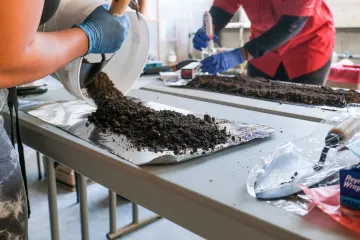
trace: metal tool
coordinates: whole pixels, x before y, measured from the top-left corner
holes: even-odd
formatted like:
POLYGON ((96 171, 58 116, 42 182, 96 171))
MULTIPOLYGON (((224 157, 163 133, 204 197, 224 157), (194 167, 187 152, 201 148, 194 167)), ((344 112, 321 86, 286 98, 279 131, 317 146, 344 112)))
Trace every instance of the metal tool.
POLYGON ((111 59, 114 55, 108 59, 106 61, 106 57, 105 54, 101 54, 102 58, 100 62, 91 63, 85 58, 83 58, 80 70, 79 79, 81 88, 84 88, 90 85, 96 78, 96 77, 111 59))
MULTIPOLYGON (((216 50, 214 44, 214 27, 212 17, 209 11, 205 11, 204 15, 203 16, 203 30, 210 39, 209 43, 208 41, 207 49, 204 50, 202 54, 203 54, 203 58, 207 56, 210 56, 216 53, 216 50)), ((219 46, 220 47, 222 47, 220 42, 218 38, 216 42, 219 46)))
POLYGON ((325 139, 325 147, 324 147, 319 160, 318 164, 313 167, 315 171, 319 171, 324 168, 323 167, 325 163, 327 155, 330 149, 338 147, 341 143, 345 143, 349 140, 356 134, 360 132, 360 118, 356 117, 349 117, 338 125, 329 131, 329 132, 325 139))
POLYGON ((210 39, 209 43, 208 41, 207 49, 209 52, 213 52, 214 50, 214 35, 213 30, 214 32, 212 17, 209 11, 205 11, 204 15, 203 16, 203 30, 210 39))
MULTIPOLYGON (((92 63, 88 62, 87 60, 83 60, 82 64, 81 65, 79 80, 80 80, 80 88, 84 88, 88 86, 94 81, 96 77, 111 59, 114 55, 113 55, 108 59, 107 60, 105 54, 101 54, 102 58, 100 62, 92 63)), ((118 17, 122 16, 125 12, 127 7, 129 6, 138 12, 138 7, 137 3, 133 0, 112 0, 112 2, 109 11, 114 16, 118 17)))
POLYGON ((43 86, 20 86, 16 88, 17 92, 17 96, 25 96, 30 95, 41 94, 47 92, 48 89, 47 88, 44 84, 43 86))
MULTIPOLYGON (((260 199, 276 199, 286 197, 301 191, 300 185, 313 186, 327 179, 330 179, 342 169, 344 165, 325 165, 326 158, 328 153, 331 148, 336 148, 341 145, 345 145, 358 133, 360 133, 360 121, 359 117, 350 117, 330 130, 325 139, 325 146, 321 153, 320 159, 314 167, 313 162, 305 160, 301 149, 297 149, 297 148, 293 143, 289 143, 283 146, 276 157, 268 164, 265 165, 261 171, 256 177, 254 183, 254 189, 256 197, 260 199)), ((339 151, 343 149, 340 147, 339 151)))

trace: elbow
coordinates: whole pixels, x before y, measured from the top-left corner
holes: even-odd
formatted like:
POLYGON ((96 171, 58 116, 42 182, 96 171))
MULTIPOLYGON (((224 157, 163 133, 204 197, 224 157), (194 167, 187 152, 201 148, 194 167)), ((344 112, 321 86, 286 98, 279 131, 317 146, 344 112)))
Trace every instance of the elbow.
POLYGON ((18 78, 17 73, 18 71, 19 73, 20 69, 17 69, 15 57, 5 57, 7 58, 2 58, 0 61, 0 89, 5 88, 9 88, 13 87, 17 85, 16 82, 19 80, 21 81, 21 79, 17 79, 18 78))
POLYGON ((5 58, 3 58, 0 62, 0 89, 5 88, 9 88, 17 86, 25 83, 28 82, 28 76, 26 69, 27 69, 24 63, 23 58, 21 55, 17 57, 18 56, 14 55, 13 56, 5 58))
POLYGON ((29 47, 25 46, 17 49, 11 48, 7 50, 1 51, 0 56, 1 56, 0 61, 0 88, 9 88, 29 82, 29 72, 32 68, 29 64, 29 55, 28 51, 29 47))
POLYGON ((19 85, 18 83, 21 82, 21 79, 19 79, 19 75, 8 69, 4 68, 4 66, 1 66, 0 69, 0 89, 10 88, 19 85))

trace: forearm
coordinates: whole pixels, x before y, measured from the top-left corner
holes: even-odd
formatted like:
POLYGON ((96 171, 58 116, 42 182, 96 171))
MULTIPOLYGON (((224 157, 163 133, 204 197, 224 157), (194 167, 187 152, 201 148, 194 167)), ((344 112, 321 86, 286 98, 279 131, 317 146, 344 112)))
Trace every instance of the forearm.
POLYGON ((274 50, 278 48, 295 36, 302 30, 307 21, 308 17, 288 16, 282 16, 278 22, 271 28, 258 37, 253 39, 246 43, 244 47, 248 53, 250 59, 253 58, 259 58, 267 52, 274 50))
POLYGON ((88 40, 86 35, 80 28, 73 28, 57 32, 43 33, 36 33, 34 37, 27 47, 18 52, 6 51, 1 54, 0 65, 0 88, 7 88, 28 83, 46 76, 54 72, 58 69, 77 58, 86 54, 88 47, 88 40))
POLYGON ((217 35, 221 34, 220 33, 230 21, 234 14, 232 14, 227 12, 221 8, 214 6, 210 8, 210 13, 212 17, 215 33, 217 35))

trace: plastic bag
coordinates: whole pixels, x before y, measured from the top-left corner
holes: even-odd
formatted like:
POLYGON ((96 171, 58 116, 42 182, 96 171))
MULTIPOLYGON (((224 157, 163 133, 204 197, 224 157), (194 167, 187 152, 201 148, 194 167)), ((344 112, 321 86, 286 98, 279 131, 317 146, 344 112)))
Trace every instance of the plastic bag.
POLYGON ((356 211, 342 207, 340 205, 340 188, 339 184, 334 186, 330 186, 318 188, 314 188, 310 189, 302 185, 301 187, 307 196, 308 195, 313 203, 324 212, 332 218, 339 223, 356 232, 360 234, 360 211, 356 211))
POLYGON ((300 184, 307 186, 312 186, 325 180, 338 173, 339 170, 345 166, 342 164, 338 164, 335 160, 337 155, 335 150, 331 152, 333 155, 329 154, 323 169, 319 171, 315 171, 313 167, 317 162, 321 153, 316 151, 308 153, 296 146, 292 141, 279 147, 272 155, 269 162, 262 167, 256 169, 251 173, 255 175, 248 179, 251 179, 250 186, 253 185, 253 189, 256 197, 262 199, 276 199, 286 197, 296 193, 301 192, 300 184))
POLYGON ((315 171, 313 167, 318 164, 321 155, 325 144, 324 127, 328 130, 332 129, 330 125, 335 126, 350 116, 360 116, 360 109, 355 110, 349 107, 349 111, 345 113, 336 113, 330 118, 320 124, 318 128, 310 136, 290 142, 288 142, 280 146, 268 157, 264 159, 264 164, 255 166, 250 172, 247 183, 247 188, 248 192, 251 196, 266 200, 273 205, 298 214, 304 215, 311 210, 311 202, 302 191, 300 184, 309 187, 319 187, 335 185, 339 183, 339 177, 338 173, 340 169, 354 165, 358 162, 357 157, 349 151, 343 149, 343 145, 330 149, 327 155, 324 168, 319 171, 315 171))

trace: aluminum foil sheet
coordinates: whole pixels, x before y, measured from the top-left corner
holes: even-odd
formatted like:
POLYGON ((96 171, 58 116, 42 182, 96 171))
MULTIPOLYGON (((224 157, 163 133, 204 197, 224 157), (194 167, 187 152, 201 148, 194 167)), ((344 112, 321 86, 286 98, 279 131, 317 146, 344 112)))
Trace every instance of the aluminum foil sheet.
MULTIPOLYGON (((23 108, 23 111, 61 129, 110 152, 137 165, 154 164, 167 164, 176 163, 215 152, 233 146, 237 145, 259 138, 263 138, 270 137, 276 130, 266 126, 236 122, 225 120, 216 120, 221 128, 225 126, 229 132, 236 137, 234 142, 230 137, 227 143, 216 146, 214 150, 205 152, 200 149, 197 153, 193 154, 188 153, 181 155, 174 155, 172 151, 165 151, 161 153, 156 153, 147 149, 138 152, 135 148, 129 148, 129 142, 124 135, 113 134, 109 133, 102 133, 94 124, 90 124, 86 121, 89 114, 95 111, 95 107, 89 105, 79 100, 73 101, 59 102, 28 108, 23 108)), ((191 112, 184 110, 153 102, 141 101, 142 104, 156 110, 171 110, 186 114, 193 114, 203 119, 203 115, 195 114, 191 112)), ((141 100, 130 98, 136 102, 141 100)))
MULTIPOLYGON (((251 98, 261 100, 273 102, 281 104, 285 103, 291 105, 301 106, 311 108, 317 108, 322 110, 338 112, 345 112, 352 111, 352 109, 360 107, 360 104, 350 103, 345 106, 345 107, 341 108, 337 107, 325 106, 315 105, 296 103, 289 102, 285 102, 274 100, 257 98, 255 97, 238 95, 233 95, 235 96, 251 98)), ((167 79, 169 80, 164 80, 165 85, 171 87, 186 87, 187 84, 193 80, 177 79, 167 79)), ((187 88, 197 90, 206 91, 210 92, 209 90, 203 89, 187 88)), ((223 76, 230 77, 232 76, 218 74, 218 76, 223 76)), ((288 84, 299 84, 297 83, 291 83, 283 82, 281 83, 288 84)), ((218 93, 223 94, 232 95, 234 94, 232 94, 217 92, 218 93)), ((202 73, 198 76, 203 75, 202 73)), ((332 88, 335 89, 339 89, 337 88, 332 88)))

